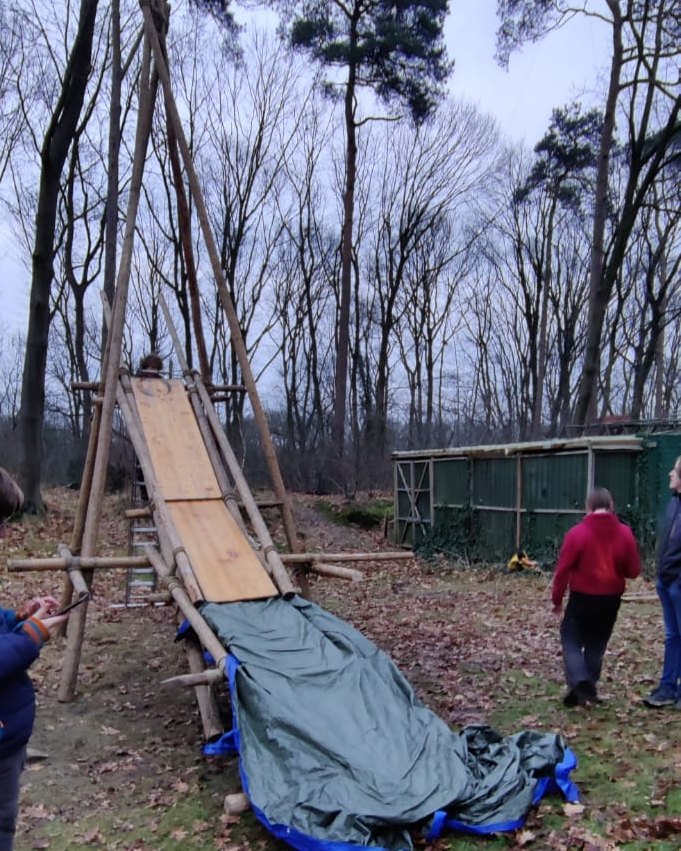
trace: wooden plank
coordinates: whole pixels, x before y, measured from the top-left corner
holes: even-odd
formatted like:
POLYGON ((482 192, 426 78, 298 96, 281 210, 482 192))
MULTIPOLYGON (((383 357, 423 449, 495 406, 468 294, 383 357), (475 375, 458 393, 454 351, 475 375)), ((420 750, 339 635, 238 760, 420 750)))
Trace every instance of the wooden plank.
POLYGON ((151 459, 161 492, 166 501, 196 499, 214 499, 220 497, 220 489, 182 381, 157 378, 133 378, 131 382, 136 403, 142 423, 151 459))
POLYGON ((221 499, 193 501, 174 501, 168 504, 172 520, 185 549, 204 599, 210 602, 227 602, 276 596, 278 591, 221 499))

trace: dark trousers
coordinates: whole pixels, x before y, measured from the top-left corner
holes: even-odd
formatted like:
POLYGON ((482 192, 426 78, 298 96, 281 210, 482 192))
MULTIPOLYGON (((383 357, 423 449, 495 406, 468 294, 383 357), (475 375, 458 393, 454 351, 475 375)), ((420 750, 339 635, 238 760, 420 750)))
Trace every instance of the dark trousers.
POLYGON ((12 851, 19 801, 20 778, 25 758, 25 746, 21 749, 8 755, 0 756, 0 851, 12 851))
POLYGON ((560 632, 566 680, 569 688, 573 689, 579 684, 586 685, 588 691, 593 689, 593 695, 600 677, 604 655, 615 624, 621 600, 620 595, 592 595, 571 591, 560 628, 560 632))

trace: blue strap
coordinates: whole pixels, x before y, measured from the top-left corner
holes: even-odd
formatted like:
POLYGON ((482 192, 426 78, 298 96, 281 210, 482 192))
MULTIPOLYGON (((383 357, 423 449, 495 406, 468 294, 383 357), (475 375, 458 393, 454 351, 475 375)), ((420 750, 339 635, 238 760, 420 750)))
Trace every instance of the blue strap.
POLYGON ((206 743, 203 747, 202 751, 205 756, 225 756, 234 754, 238 752, 236 740, 237 740, 236 729, 225 733, 218 739, 214 741, 206 743))
POLYGON ((184 639, 189 631, 192 629, 191 625, 188 620, 185 619, 178 627, 176 632, 175 641, 176 643, 184 639))
POLYGON ((434 813, 428 830, 425 836, 426 841, 431 842, 439 839, 447 823, 447 813, 443 810, 439 810, 434 813))
POLYGON ((563 759, 560 763, 556 765, 554 772, 554 781, 557 787, 562 793, 566 800, 571 803, 576 803, 580 799, 578 787, 570 778, 570 772, 577 767, 578 763, 576 755, 570 748, 566 748, 563 759))

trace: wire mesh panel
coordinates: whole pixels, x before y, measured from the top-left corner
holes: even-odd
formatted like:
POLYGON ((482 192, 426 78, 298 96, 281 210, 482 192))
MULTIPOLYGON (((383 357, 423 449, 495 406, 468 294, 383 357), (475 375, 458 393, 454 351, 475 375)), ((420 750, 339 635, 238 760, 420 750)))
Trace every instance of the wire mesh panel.
POLYGON ((432 525, 431 500, 430 461, 407 461, 397 463, 395 470, 395 529, 396 543, 402 545, 414 545, 430 531, 432 525))

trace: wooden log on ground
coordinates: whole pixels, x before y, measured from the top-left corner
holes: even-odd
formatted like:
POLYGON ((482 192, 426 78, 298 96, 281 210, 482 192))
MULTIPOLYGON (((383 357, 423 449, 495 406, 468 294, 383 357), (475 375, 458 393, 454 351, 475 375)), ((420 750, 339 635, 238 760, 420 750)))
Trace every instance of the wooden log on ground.
POLYGON ((625 593, 622 597, 622 602, 631 603, 638 603, 659 602, 659 598, 657 594, 658 593, 651 592, 647 593, 635 593, 629 594, 625 593))
POLYGON ((410 560, 416 558, 412 552, 397 551, 393 552, 382 551, 374 553, 285 553, 281 554, 281 559, 287 564, 310 564, 318 561, 331 562, 343 562, 354 561, 358 562, 369 561, 387 561, 410 560))
POLYGON ((364 580, 364 575, 361 571, 350 568, 346 568, 338 565, 328 564, 321 561, 313 561, 307 568, 310 572, 325 576, 353 582, 359 582, 364 580))
POLYGON ((227 815, 237 815, 249 811, 251 804, 244 792, 226 795, 224 803, 224 810, 227 815))

